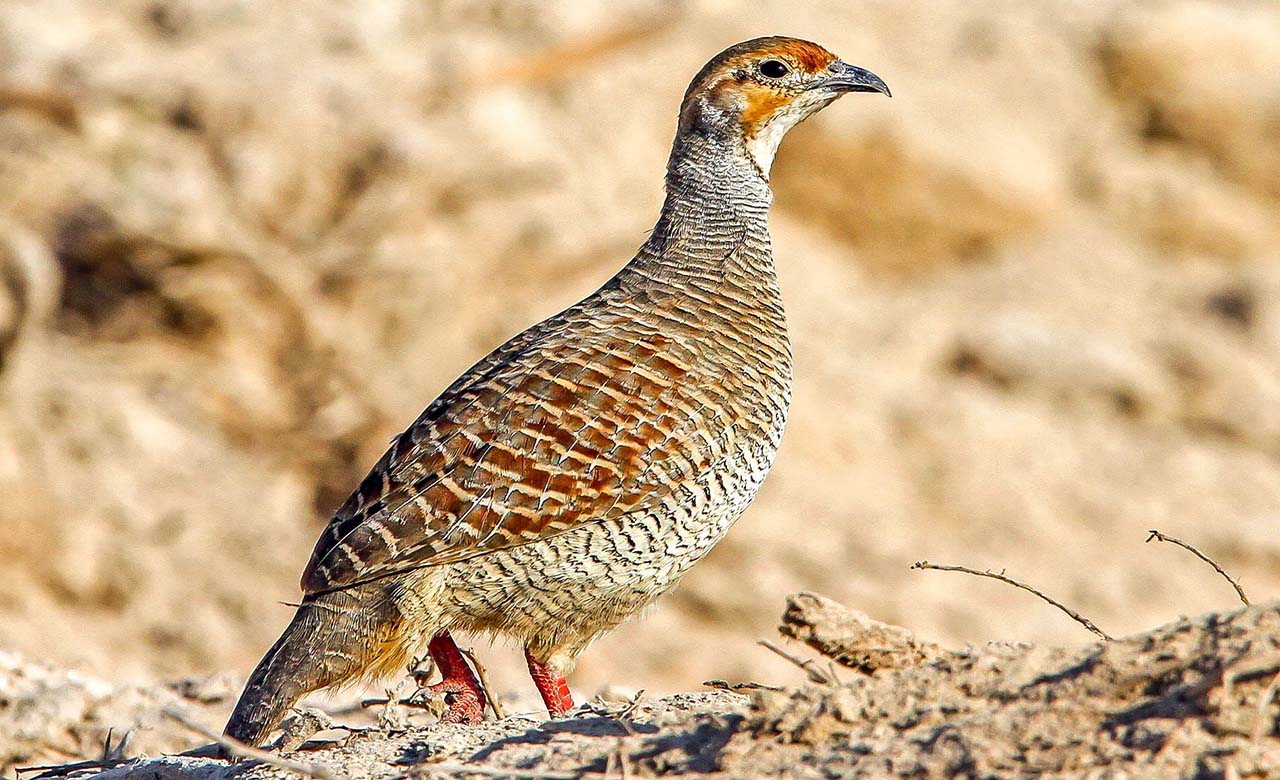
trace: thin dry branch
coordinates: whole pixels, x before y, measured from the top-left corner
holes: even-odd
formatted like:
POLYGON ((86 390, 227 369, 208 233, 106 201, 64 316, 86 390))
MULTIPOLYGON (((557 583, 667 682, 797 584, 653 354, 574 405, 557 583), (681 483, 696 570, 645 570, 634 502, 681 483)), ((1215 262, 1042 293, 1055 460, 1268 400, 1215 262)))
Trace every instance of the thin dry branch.
POLYGON ((703 686, 713 689, 731 691, 757 690, 780 691, 786 689, 782 686, 772 685, 750 681, 731 683, 723 679, 712 679, 702 682, 703 686))
POLYGON ((237 740, 218 734, 191 719, 185 713, 171 708, 163 711, 164 715, 191 731, 224 748, 226 752, 233 756, 257 760, 268 765, 320 780, 337 780, 337 776, 324 766, 288 760, 276 755, 242 743, 237 740))
POLYGON ((357 705, 337 711, 337 714, 345 714, 349 711, 353 712, 374 707, 384 706, 391 702, 407 707, 417 709, 430 710, 429 706, 423 701, 409 697, 396 698, 384 696, 361 699, 357 705))
POLYGON ((976 576, 994 579, 1027 591, 1033 594, 1062 611, 1074 620, 1096 635, 1107 641, 1114 639, 1103 631, 1095 624, 1072 609, 1045 594, 1032 586, 1014 579, 1005 575, 1003 571, 997 573, 989 570, 979 571, 968 567, 951 565, 942 565, 932 564, 926 561, 919 561, 911 565, 911 569, 926 569, 966 573, 976 576))
POLYGON ((458 648, 470 663, 477 674, 482 689, 496 718, 501 721, 506 718, 506 714, 489 680, 486 667, 478 658, 472 648, 458 648))
POLYGON ((430 774, 442 774, 452 776, 474 775, 483 777, 508 778, 512 780, 580 780, 591 777, 604 778, 602 774, 595 772, 578 773, 534 770, 524 770, 512 768, 469 766, 454 763, 421 764, 410 771, 393 777, 392 780, 408 780, 430 774))
POLYGON ((94 759, 66 764, 14 767, 15 777, 25 780, 54 780, 60 778, 70 778, 83 772, 90 771, 97 773, 123 763, 127 763, 133 759, 114 760, 106 763, 98 759, 94 759), (41 773, 29 778, 21 778, 23 773, 36 772, 41 773))
POLYGON ((612 707, 597 698, 590 701, 585 705, 587 710, 599 716, 611 719, 618 723, 628 736, 635 736, 636 733, 630 722, 639 708, 643 697, 645 693, 645 689, 640 689, 627 701, 616 707, 612 707))
POLYGON ((104 742, 100 758, 66 764, 19 767, 15 767, 15 778, 26 772, 40 772, 32 780, 52 780, 56 778, 65 778, 90 770, 103 770, 131 761, 124 754, 129 739, 132 734, 132 729, 128 730, 119 741, 113 743, 114 729, 108 729, 104 742))
POLYGON ((804 671, 811 682, 824 685, 833 683, 834 679, 811 659, 805 659, 793 654, 769 640, 759 640, 758 644, 797 666, 804 671))
POLYGON ((113 745, 114 728, 109 728, 104 740, 104 744, 100 761, 104 765, 114 762, 123 762, 126 758, 125 751, 129 740, 132 734, 132 729, 126 731, 119 741, 113 745))
POLYGON ((1223 577, 1233 587, 1242 603, 1247 607, 1251 603, 1242 587, 1227 571, 1211 558, 1192 545, 1180 539, 1165 534, 1155 529, 1150 529, 1146 542, 1148 543, 1154 540, 1172 543, 1188 551, 1209 565, 1223 577))

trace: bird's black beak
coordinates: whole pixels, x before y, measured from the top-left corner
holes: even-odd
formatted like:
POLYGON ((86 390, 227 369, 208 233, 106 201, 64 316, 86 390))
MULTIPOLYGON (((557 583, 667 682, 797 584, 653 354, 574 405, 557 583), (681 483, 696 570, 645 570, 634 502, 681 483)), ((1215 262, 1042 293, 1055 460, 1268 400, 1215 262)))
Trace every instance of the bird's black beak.
POLYGON ((890 97, 892 96, 889 87, 880 77, 868 70, 837 60, 829 66, 830 75, 812 84, 808 89, 823 88, 830 89, 840 92, 878 92, 890 97))

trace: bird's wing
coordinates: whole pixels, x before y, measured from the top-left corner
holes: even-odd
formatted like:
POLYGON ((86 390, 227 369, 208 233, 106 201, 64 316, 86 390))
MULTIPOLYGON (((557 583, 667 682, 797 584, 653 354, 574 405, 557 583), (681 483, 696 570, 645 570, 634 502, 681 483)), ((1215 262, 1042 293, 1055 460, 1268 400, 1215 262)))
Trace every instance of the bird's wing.
POLYGON ((708 467, 718 448, 713 439, 698 434, 697 420, 720 410, 688 376, 697 359, 687 345, 643 326, 625 312, 576 312, 571 309, 520 334, 465 373, 398 438, 334 517, 318 541, 301 582, 306 594, 336 589, 418 567, 447 563, 553 536, 587 523, 612 519, 661 500, 682 477, 708 467), (617 335, 625 317, 627 338, 617 335))

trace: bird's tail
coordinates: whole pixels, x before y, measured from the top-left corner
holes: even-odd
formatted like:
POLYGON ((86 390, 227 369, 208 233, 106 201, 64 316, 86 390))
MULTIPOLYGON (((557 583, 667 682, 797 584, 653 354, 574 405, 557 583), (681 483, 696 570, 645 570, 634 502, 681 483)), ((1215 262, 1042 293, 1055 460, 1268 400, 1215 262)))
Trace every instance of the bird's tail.
POLYGON ((291 622, 252 673, 224 730, 226 736, 250 746, 260 745, 277 726, 291 707, 306 693, 352 680, 376 667, 378 671, 395 667, 408 652, 399 639, 399 612, 379 588, 365 586, 308 597, 298 608, 291 622))

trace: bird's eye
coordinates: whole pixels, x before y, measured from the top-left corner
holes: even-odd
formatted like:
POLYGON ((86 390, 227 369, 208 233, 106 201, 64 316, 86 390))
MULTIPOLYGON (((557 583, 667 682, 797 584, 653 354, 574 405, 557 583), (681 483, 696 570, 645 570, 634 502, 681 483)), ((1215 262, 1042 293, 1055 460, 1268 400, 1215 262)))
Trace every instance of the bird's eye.
POLYGON ((776 60, 766 60, 759 65, 759 72, 764 76, 768 78, 780 78, 786 75, 789 71, 788 66, 783 62, 776 60))

